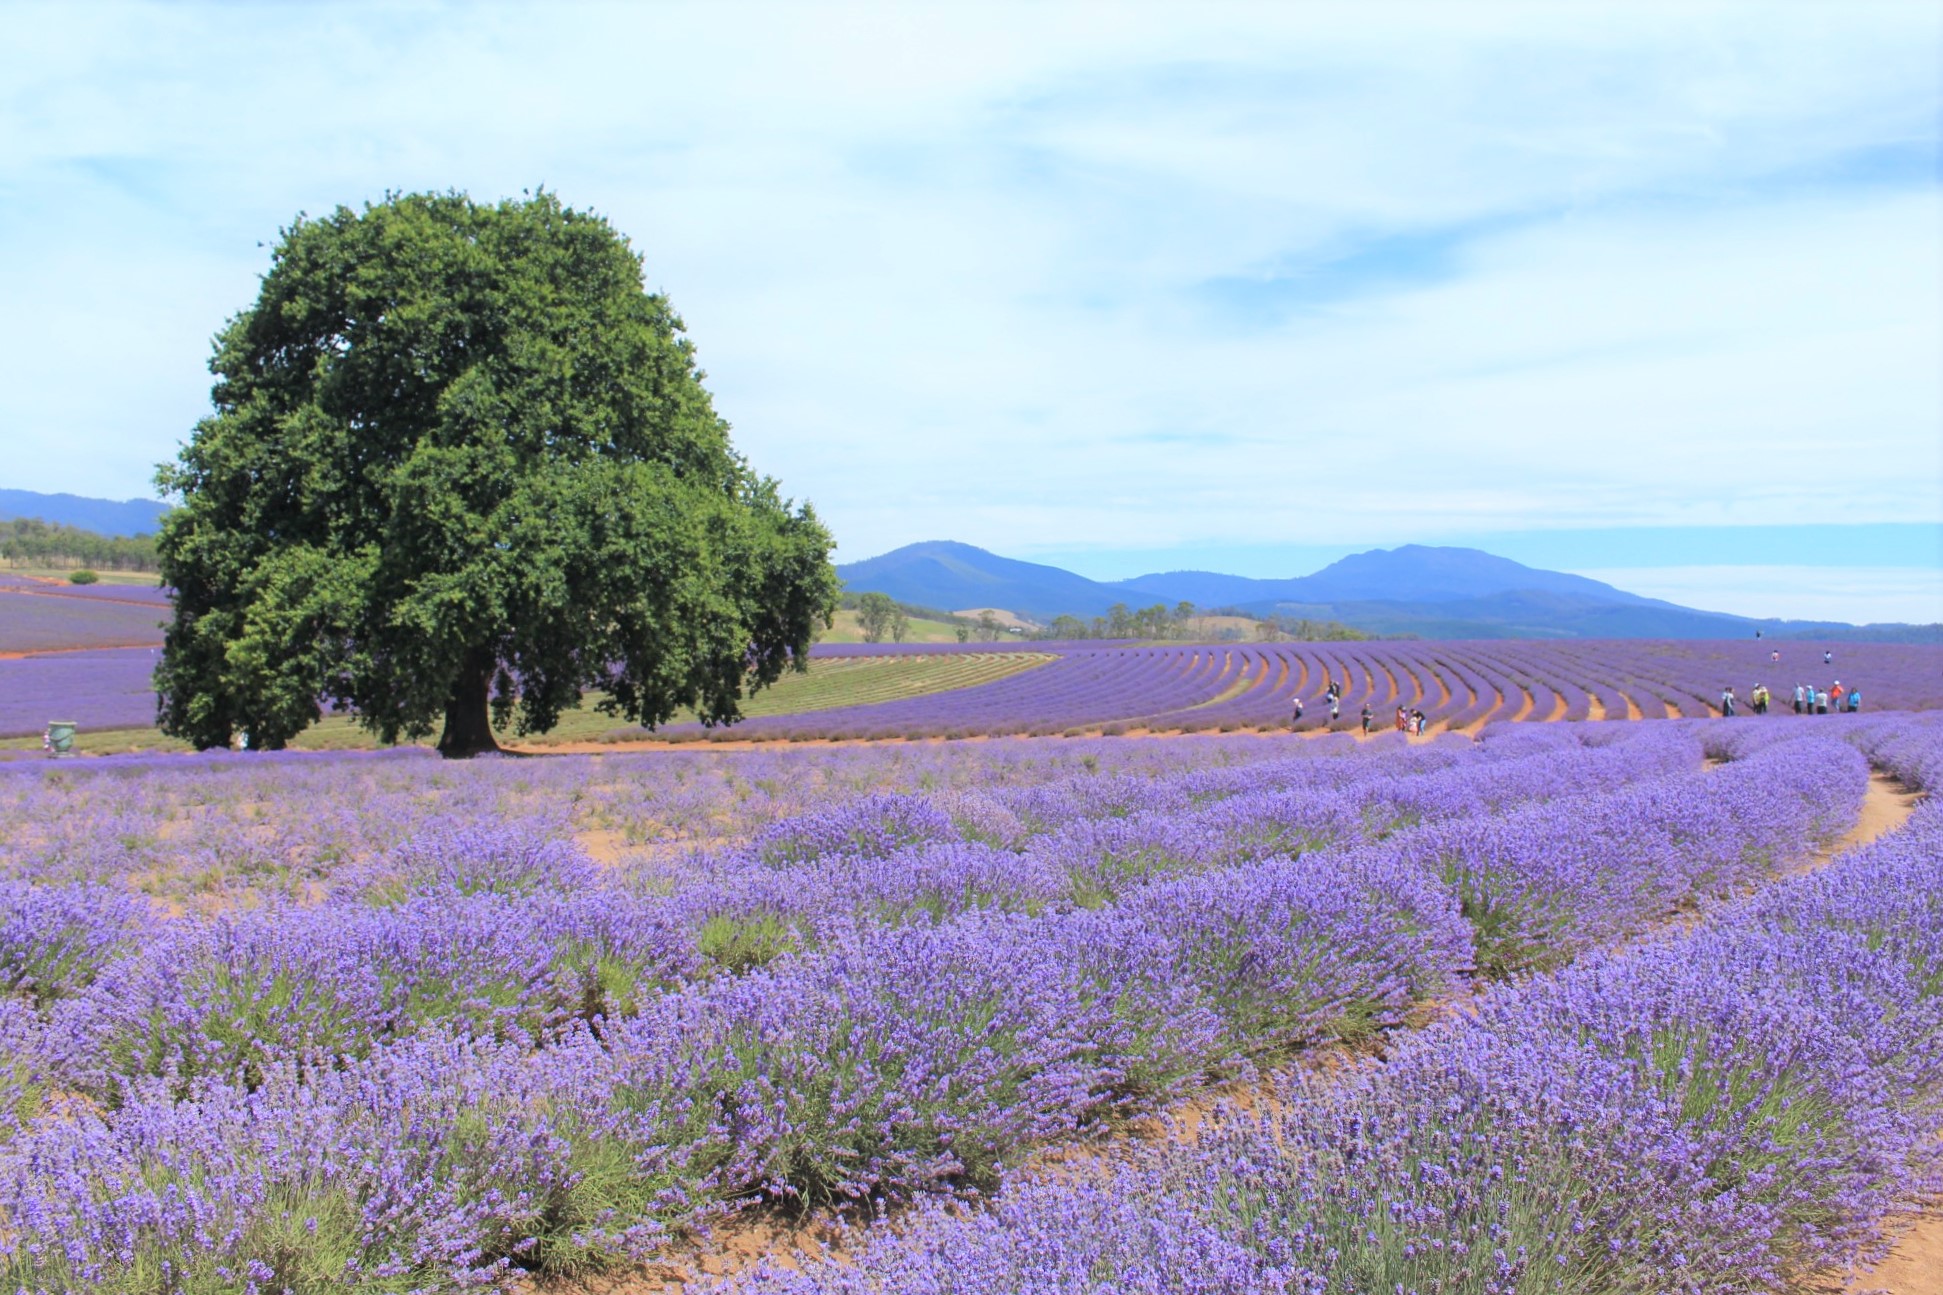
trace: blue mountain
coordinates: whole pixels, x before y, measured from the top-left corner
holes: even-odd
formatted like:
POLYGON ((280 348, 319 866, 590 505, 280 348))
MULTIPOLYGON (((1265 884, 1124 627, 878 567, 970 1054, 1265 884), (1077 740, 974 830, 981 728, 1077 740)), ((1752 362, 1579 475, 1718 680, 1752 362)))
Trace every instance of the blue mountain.
POLYGON ((1839 623, 1762 620, 1695 609, 1635 594, 1586 577, 1535 568, 1476 549, 1415 545, 1351 555, 1307 576, 1266 580, 1195 571, 1151 574, 1120 582, 1095 582, 1060 568, 1008 559, 966 544, 933 540, 837 568, 851 592, 883 592, 903 602, 952 609, 994 606, 1044 623, 1063 613, 1091 619, 1119 603, 1133 608, 1186 601, 1204 609, 1231 607, 1245 613, 1338 620, 1375 633, 1441 638, 1615 637, 1712 638, 1845 632, 1890 638, 1935 637, 1931 627, 1878 626, 1861 629, 1839 623))
POLYGON ((155 533, 169 506, 154 500, 109 501, 63 493, 51 494, 15 489, 0 489, 0 520, 34 518, 47 522, 78 527, 104 535, 125 536, 155 533))
POLYGON ((838 566, 838 574, 852 592, 881 592, 902 602, 954 611, 973 608, 1007 609, 1033 620, 1047 620, 1065 612, 1090 618, 1129 598, 1124 592, 1055 567, 1004 558, 970 545, 945 540, 914 543, 875 558, 838 566))
POLYGON ((1376 600, 1404 602, 1451 602, 1513 592, 1534 592, 1635 605, 1650 605, 1653 601, 1586 577, 1534 568, 1475 549, 1411 545, 1350 555, 1309 576, 1278 580, 1255 580, 1212 573, 1184 572, 1139 577, 1119 583, 1122 588, 1176 601, 1184 599, 1203 605, 1376 600))

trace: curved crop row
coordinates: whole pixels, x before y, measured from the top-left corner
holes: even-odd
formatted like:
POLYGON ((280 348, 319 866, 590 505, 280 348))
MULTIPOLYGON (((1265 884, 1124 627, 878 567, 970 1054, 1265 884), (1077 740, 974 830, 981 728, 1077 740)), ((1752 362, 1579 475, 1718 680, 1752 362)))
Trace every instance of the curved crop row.
MULTIPOLYGON (((777 715, 735 728, 737 737, 893 737, 1147 729, 1201 731, 1247 728, 1356 729, 1366 703, 1378 729, 1391 728, 1395 707, 1424 711, 1431 728, 1471 731, 1487 723, 1517 719, 1582 721, 1597 718, 1708 716, 1722 688, 1732 685, 1744 701, 1756 682, 1767 681, 1779 698, 1787 695, 1743 646, 1620 642, 1594 643, 1422 643, 1406 641, 1347 644, 1169 645, 1124 647, 1062 646, 1055 661, 1020 678, 884 705, 839 707, 814 716, 777 715), (1325 679, 1344 684, 1339 713, 1332 719, 1323 692, 1325 679), (1305 705, 1301 720, 1293 718, 1296 698, 1305 705)), ((1943 705, 1943 648, 1929 645, 1845 645, 1843 654, 1857 658, 1850 679, 1863 682, 1872 708, 1943 705)))

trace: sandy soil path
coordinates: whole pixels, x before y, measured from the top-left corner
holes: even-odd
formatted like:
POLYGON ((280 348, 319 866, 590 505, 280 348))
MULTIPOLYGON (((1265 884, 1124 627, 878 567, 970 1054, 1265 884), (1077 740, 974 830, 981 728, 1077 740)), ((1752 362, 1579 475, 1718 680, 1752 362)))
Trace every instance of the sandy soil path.
POLYGON ((0 652, 0 660, 19 660, 34 657, 45 657, 90 652, 159 648, 161 644, 159 640, 145 642, 100 644, 91 646, 51 648, 0 652))
POLYGON ((1900 1238, 1887 1258, 1873 1270, 1858 1275, 1844 1288, 1849 1295, 1943 1295, 1943 1215, 1929 1215, 1920 1220, 1900 1238))
MULTIPOLYGON (((1803 1295, 1943 1295, 1943 1204, 1922 1214, 1901 1234, 1884 1260, 1872 1269, 1832 1275, 1806 1285, 1803 1295)), ((1873 776, 1856 826, 1829 850, 1830 858, 1872 842, 1905 823, 1921 798, 1887 775, 1878 772, 1873 776)))
POLYGON ((1872 773, 1860 815, 1855 826, 1827 851, 1823 861, 1871 843, 1907 823, 1921 797, 1888 774, 1877 771, 1872 773))
POLYGON ((118 598, 97 594, 81 594, 69 592, 62 588, 30 589, 9 587, 0 590, 0 596, 41 597, 51 597, 83 600, 92 603, 109 603, 117 605, 130 605, 161 610, 165 605, 152 600, 136 598, 118 598))
MULTIPOLYGON (((1873 1268, 1852 1274, 1845 1286, 1838 1281, 1817 1289, 1821 1291, 1839 1290, 1853 1295, 1943 1295, 1943 1202, 1920 1215, 1898 1239, 1885 1259, 1873 1268)), ((1834 847, 1834 854, 1867 844, 1906 822, 1920 798, 1883 774, 1875 774, 1856 827, 1834 847)))

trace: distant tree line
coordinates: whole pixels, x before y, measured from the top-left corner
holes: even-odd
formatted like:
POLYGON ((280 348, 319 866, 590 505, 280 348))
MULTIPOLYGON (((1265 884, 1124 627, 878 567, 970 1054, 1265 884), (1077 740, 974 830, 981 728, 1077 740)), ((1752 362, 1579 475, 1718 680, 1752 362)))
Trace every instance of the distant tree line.
POLYGON ((1045 640, 1126 639, 1154 639, 1185 638, 1190 636, 1188 623, 1197 613, 1192 602, 1181 601, 1171 609, 1164 602, 1136 610, 1123 603, 1115 603, 1104 616, 1095 616, 1089 620, 1066 614, 1055 617, 1050 624, 1035 633, 1032 637, 1045 640))
MULTIPOLYGON (((1372 640, 1378 636, 1335 621, 1273 615, 1256 620, 1255 637, 1262 641, 1288 640, 1314 642, 1318 641, 1339 642, 1372 640)), ((1416 636, 1388 635, 1383 637, 1395 638, 1416 636)))
POLYGON ((1053 641, 1118 639, 1179 640, 1203 637, 1203 630, 1194 623, 1204 615, 1239 617, 1253 621, 1256 640, 1355 641, 1370 639, 1372 635, 1340 623, 1274 615, 1262 618, 1230 607, 1204 612, 1186 600, 1169 607, 1164 602, 1136 610, 1125 604, 1114 604, 1105 615, 1087 619, 1063 614, 1031 636, 1036 639, 1053 641))
POLYGON ((155 537, 146 534, 129 537, 108 536, 77 527, 30 518, 0 521, 0 558, 11 565, 57 568, 80 567, 121 571, 155 572, 159 569, 155 537))
POLYGON ((960 641, 966 641, 978 630, 979 622, 942 610, 898 601, 881 592, 844 592, 840 598, 840 609, 857 613, 860 633, 865 643, 904 642, 913 620, 936 621, 955 628, 960 641))
MULTIPOLYGON (((1187 601, 1135 609, 1122 602, 1089 619, 1063 613, 1044 626, 1026 633, 1008 627, 989 610, 972 617, 899 601, 879 592, 845 592, 841 598, 842 609, 857 612, 861 636, 867 643, 904 642, 913 620, 930 620, 952 626, 959 641, 995 642, 1011 636, 1039 641, 1099 640, 1187 640, 1206 637, 1205 628, 1195 623, 1203 616, 1228 616, 1252 622, 1252 636, 1259 641, 1359 641, 1378 637, 1338 622, 1276 615, 1261 617, 1230 607, 1207 610, 1187 601)), ((1224 637, 1241 638, 1248 630, 1226 630, 1224 637)))

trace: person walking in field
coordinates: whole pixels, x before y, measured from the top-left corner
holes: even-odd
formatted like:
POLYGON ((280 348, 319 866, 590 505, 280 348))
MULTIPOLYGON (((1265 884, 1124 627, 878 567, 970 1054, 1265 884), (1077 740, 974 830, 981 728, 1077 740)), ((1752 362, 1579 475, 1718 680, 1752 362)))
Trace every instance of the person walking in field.
POLYGON ((1365 703, 1361 711, 1361 727, 1364 735, 1369 736, 1372 731, 1373 712, 1369 704, 1365 703))
POLYGON ((1805 697, 1805 687, 1799 682, 1794 691, 1793 703, 1794 711, 1798 716, 1803 713, 1805 697))
POLYGON ((1824 650, 1824 664, 1832 664, 1832 650, 1824 650))
POLYGON ((1420 709, 1413 709, 1410 717, 1413 734, 1419 737, 1423 736, 1427 717, 1420 709))
POLYGON ((1814 698, 1814 714, 1828 714, 1828 708, 1829 694, 1824 690, 1815 689, 1814 698))
POLYGON ((1840 681, 1835 680, 1829 695, 1832 707, 1838 714, 1842 709, 1846 691, 1840 681))
POLYGON ((1849 713, 1859 713, 1861 703, 1859 687, 1850 687, 1847 696, 1847 709, 1849 713))
POLYGON ((1293 699, 1293 706, 1291 726, 1299 725, 1303 718, 1304 710, 1302 698, 1298 695, 1293 699))
POLYGON ((1764 684, 1757 682, 1750 697, 1755 715, 1765 716, 1768 712, 1769 693, 1764 684))
POLYGON ((1330 716, 1332 724, 1340 719, 1340 703, 1336 698, 1332 697, 1330 703, 1330 716))
POLYGON ((1731 686, 1724 689, 1721 695, 1720 704, 1721 718, 1733 718, 1735 714, 1736 697, 1731 686))
POLYGON ((1404 706, 1398 705, 1395 714, 1395 731, 1404 732, 1408 721, 1407 713, 1404 706))

